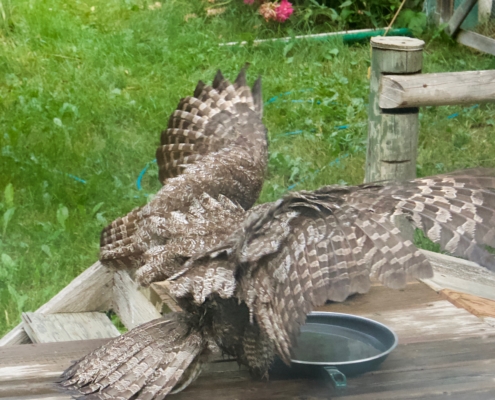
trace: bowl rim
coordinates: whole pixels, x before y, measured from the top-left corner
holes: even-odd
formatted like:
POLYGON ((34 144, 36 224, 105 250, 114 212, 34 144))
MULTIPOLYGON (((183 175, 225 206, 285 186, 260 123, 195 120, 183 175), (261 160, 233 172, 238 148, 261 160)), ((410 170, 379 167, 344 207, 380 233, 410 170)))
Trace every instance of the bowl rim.
POLYGON ((291 359, 291 363, 311 365, 330 366, 349 365, 366 363, 367 362, 376 360, 381 358, 385 358, 397 347, 398 343, 398 337, 396 333, 390 328, 384 324, 369 318, 346 313, 328 312, 322 311, 318 311, 307 314, 309 316, 328 316, 345 317, 351 319, 360 320, 364 322, 369 323, 373 325, 378 326, 391 333, 394 339, 393 343, 387 350, 372 357, 357 360, 341 362, 315 362, 303 361, 291 359))

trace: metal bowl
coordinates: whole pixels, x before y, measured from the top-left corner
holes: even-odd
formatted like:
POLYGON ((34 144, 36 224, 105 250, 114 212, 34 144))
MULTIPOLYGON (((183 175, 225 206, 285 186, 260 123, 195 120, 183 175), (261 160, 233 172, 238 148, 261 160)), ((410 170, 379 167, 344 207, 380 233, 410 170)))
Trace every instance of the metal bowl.
POLYGON ((397 335, 385 325, 370 319, 349 314, 326 312, 313 312, 307 315, 306 323, 302 327, 297 346, 293 350, 291 368, 283 367, 281 362, 276 362, 273 370, 276 374, 289 375, 293 377, 308 376, 312 377, 324 375, 330 378, 336 387, 346 386, 346 377, 361 374, 376 369, 396 347, 398 343, 397 335))

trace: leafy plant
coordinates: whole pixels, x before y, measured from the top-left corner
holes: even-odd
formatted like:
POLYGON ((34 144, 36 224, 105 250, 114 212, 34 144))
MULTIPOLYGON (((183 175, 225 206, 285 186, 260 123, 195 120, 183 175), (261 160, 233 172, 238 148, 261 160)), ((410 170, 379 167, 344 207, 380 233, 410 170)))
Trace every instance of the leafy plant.
POLYGON ((59 207, 57 210, 56 215, 57 221, 59 224, 62 230, 66 231, 66 220, 67 220, 69 216, 69 212, 68 208, 62 205, 59 205, 59 207))
POLYGON ((427 18, 426 14, 420 11, 415 11, 411 9, 402 10, 397 18, 395 25, 401 27, 409 28, 415 36, 421 36, 426 29, 427 25, 427 18))
POLYGON ((3 208, 7 208, 6 209, 3 214, 2 236, 5 237, 7 230, 9 224, 13 217, 15 211, 14 202, 14 186, 10 183, 5 187, 4 194, 4 201, 3 208))
POLYGON ((10 282, 15 273, 16 269, 16 264, 12 258, 7 254, 6 253, 2 253, 0 257, 2 268, 0 268, 0 282, 10 282))
POLYGON ((11 0, 0 0, 0 29, 4 34, 8 35, 14 28, 14 22, 12 18, 13 8, 12 3, 11 5, 11 0))

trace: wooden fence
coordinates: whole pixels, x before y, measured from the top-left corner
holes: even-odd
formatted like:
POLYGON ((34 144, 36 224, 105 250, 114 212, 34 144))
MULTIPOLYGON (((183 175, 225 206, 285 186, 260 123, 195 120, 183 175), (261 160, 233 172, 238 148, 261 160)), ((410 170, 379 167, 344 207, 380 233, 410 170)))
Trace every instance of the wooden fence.
POLYGON ((467 30, 461 29, 462 24, 477 3, 482 7, 486 18, 490 13, 489 8, 493 8, 492 4, 492 0, 465 0, 454 10, 455 1, 451 0, 436 0, 436 13, 438 17, 436 22, 439 24, 446 23, 445 32, 459 43, 485 53, 495 55, 495 39, 467 30))
POLYGON ((371 67, 367 155, 365 182, 385 180, 407 180, 416 178, 416 164, 419 127, 419 106, 463 105, 472 103, 495 102, 495 70, 445 73, 422 74, 423 54, 424 41, 416 39, 401 37, 377 37, 371 39, 372 52, 371 67))

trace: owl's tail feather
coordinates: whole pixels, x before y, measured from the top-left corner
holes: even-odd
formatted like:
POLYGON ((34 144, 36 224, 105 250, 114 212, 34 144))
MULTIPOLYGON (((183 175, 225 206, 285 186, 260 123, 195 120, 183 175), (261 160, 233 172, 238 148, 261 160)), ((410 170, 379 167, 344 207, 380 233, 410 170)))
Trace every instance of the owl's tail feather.
POLYGON ((173 313, 164 318, 153 320, 136 328, 104 345, 78 361, 63 373, 60 385, 68 389, 73 389, 84 395, 83 399, 106 399, 125 400, 130 398, 147 400, 162 399, 169 393, 180 391, 189 385, 199 374, 207 345, 203 337, 186 323, 183 313, 173 313))

